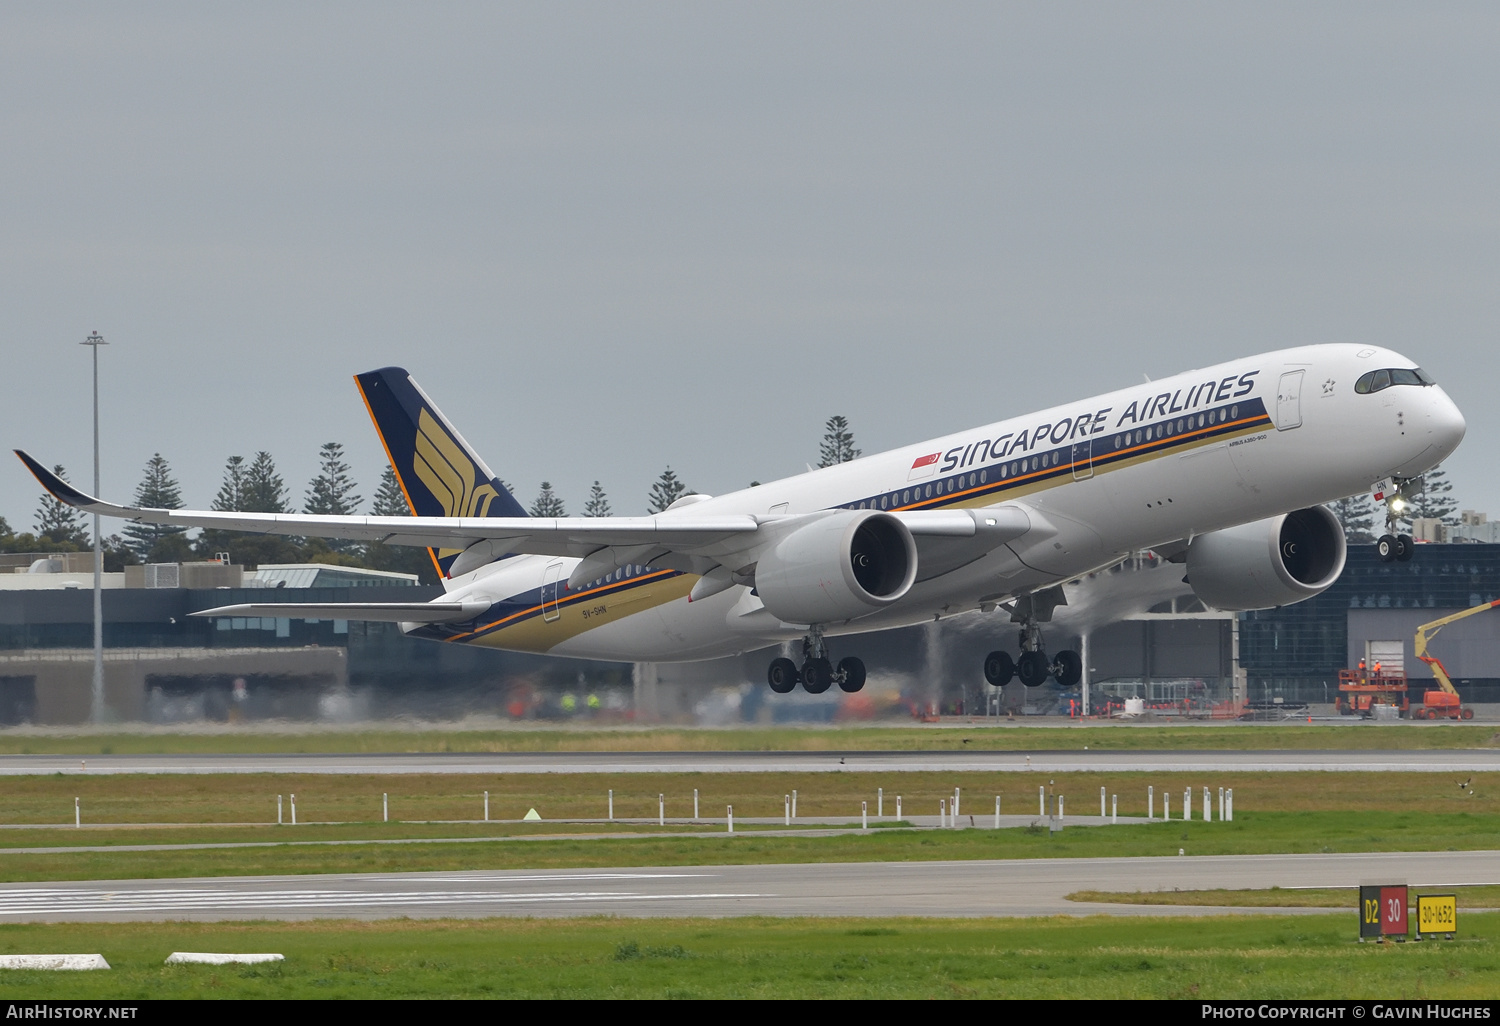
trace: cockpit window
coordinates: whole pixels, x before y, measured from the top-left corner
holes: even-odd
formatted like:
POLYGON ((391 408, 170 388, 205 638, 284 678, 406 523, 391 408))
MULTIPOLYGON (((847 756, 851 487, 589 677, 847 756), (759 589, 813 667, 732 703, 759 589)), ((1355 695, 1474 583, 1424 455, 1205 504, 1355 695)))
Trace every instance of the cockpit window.
POLYGON ((1393 385, 1412 385, 1423 386, 1436 384, 1435 379, 1419 368, 1394 368, 1367 372, 1358 379, 1355 386, 1356 393, 1365 394, 1380 391, 1393 385))

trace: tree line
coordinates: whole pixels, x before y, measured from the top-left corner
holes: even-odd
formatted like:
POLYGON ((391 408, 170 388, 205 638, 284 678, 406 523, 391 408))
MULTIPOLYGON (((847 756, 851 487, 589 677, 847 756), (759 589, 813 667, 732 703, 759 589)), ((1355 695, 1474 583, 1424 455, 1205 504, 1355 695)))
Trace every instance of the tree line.
MULTIPOLYGON (((126 565, 212 559, 226 552, 236 564, 315 562, 417 574, 427 583, 437 583, 436 571, 424 549, 330 539, 285 537, 205 529, 192 539, 185 528, 174 525, 129 523, 103 541, 105 571, 116 572, 126 565)), ((229 457, 211 509, 228 512, 297 513, 290 491, 270 454, 261 450, 248 459, 239 455, 229 457)), ((0 552, 88 551, 92 545, 88 516, 44 493, 34 518, 35 532, 16 532, 0 517, 0 552)), ((319 449, 318 470, 303 494, 302 513, 356 516, 363 502, 340 442, 327 442, 319 449)), ((182 491, 165 457, 157 452, 148 460, 132 501, 138 508, 183 509, 182 491)), ((836 415, 828 420, 820 447, 820 468, 859 457, 847 419, 836 415)), ((411 513, 392 469, 386 466, 368 512, 377 516, 405 516, 411 513)), ((648 514, 660 513, 692 491, 669 465, 652 485, 647 496, 648 514)), ((545 480, 527 513, 538 518, 567 516, 567 504, 545 480)), ((613 516, 610 500, 596 479, 583 506, 583 517, 613 516)), ((59 464, 52 471, 67 481, 67 470, 59 464)), ((513 495, 515 487, 501 480, 513 495)))

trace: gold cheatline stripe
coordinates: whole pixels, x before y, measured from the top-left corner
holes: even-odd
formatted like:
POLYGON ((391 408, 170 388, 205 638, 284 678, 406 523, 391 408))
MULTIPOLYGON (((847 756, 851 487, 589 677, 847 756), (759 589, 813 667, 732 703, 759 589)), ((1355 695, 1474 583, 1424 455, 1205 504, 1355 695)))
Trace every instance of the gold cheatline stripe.
MULTIPOLYGON (((487 624, 477 627, 473 631, 450 637, 448 641, 458 641, 476 636, 492 629, 543 610, 548 603, 544 602, 487 624)), ((595 588, 571 594, 567 598, 551 603, 561 609, 564 604, 571 604, 588 596, 606 590, 604 585, 595 588)), ((631 584, 638 584, 672 575, 677 571, 663 570, 634 579, 631 584)), ((565 583, 559 580, 558 585, 565 583)))

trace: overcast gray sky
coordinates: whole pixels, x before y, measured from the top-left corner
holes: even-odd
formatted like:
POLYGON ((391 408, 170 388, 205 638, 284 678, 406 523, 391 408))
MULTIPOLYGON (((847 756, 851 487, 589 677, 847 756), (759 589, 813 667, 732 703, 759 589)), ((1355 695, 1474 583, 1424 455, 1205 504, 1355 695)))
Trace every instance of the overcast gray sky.
MULTIPOLYGON (((169 459, 191 506, 211 502, 227 456, 269 449, 300 502, 321 442, 344 441, 368 501, 384 458, 349 376, 385 364, 405 365, 526 503, 548 478, 576 513, 597 478, 620 514, 643 512, 650 483, 668 463, 696 490, 718 492, 803 470, 831 413, 847 415, 866 453, 1222 359, 1314 341, 1356 340, 1390 345, 1430 368, 1466 413, 1470 436, 1449 464, 1459 501, 1500 514, 1494 463, 1500 263, 1500 8, 1492 4, 655 4, 45 4, 0 7, 0 438, 89 481, 88 332, 103 332, 104 493, 128 498, 153 451, 169 459)), ((40 489, 16 461, 0 474, 0 515, 29 530, 40 489)))

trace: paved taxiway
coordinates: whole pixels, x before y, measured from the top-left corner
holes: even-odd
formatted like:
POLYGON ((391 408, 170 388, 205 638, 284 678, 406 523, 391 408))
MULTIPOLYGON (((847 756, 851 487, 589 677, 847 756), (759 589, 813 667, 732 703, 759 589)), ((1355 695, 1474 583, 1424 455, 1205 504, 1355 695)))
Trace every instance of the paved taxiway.
MULTIPOLYGON (((1222 914, 1224 909, 1183 906, 1138 906, 1068 902, 1064 895, 1080 889, 1135 890, 1347 886, 1374 880, 1436 886, 1500 883, 1500 851, 1281 855, 723 866, 556 871, 508 871, 304 876, 0 885, 0 922, 438 917, 540 916, 930 916, 951 917, 1107 914, 1111 915, 1222 914)), ((1240 909, 1247 913, 1293 911, 1240 909)))
POLYGON ((181 774, 206 773, 401 774, 589 773, 918 772, 1253 772, 1257 771, 1452 772, 1500 771, 1500 749, 1444 749, 1440 750, 1200 751, 1060 751, 998 752, 976 751, 920 752, 860 751, 806 753, 794 752, 487 753, 120 755, 0 755, 0 775, 71 773, 115 774, 124 773, 181 774))

